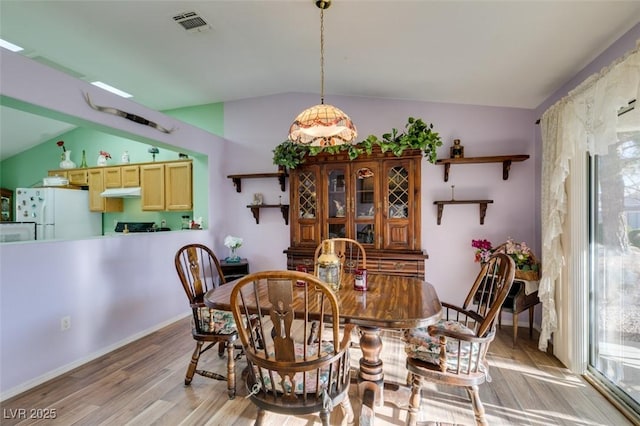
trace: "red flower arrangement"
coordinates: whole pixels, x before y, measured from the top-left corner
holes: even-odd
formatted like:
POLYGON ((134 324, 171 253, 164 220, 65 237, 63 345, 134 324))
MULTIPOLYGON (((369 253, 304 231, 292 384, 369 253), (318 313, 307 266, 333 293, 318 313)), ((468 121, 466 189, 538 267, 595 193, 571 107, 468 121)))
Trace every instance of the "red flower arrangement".
POLYGON ((107 159, 111 159, 112 158, 110 154, 108 152, 104 151, 100 151, 99 154, 99 155, 103 156, 107 159))
POLYGON ((475 262, 483 263, 488 261, 493 252, 492 243, 485 239, 481 240, 472 240, 472 247, 476 248, 475 257, 475 262))
POLYGON ((64 141, 62 140, 56 142, 57 146, 61 147, 63 150, 63 152, 66 152, 66 149, 64 145, 64 141))

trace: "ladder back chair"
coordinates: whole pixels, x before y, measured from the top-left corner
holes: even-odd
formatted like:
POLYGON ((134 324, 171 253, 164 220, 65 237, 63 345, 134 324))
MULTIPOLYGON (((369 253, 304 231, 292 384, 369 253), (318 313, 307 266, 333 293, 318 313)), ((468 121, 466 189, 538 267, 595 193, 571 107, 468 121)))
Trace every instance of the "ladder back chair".
POLYGON ((218 380, 226 380, 227 384, 229 399, 234 399, 236 394, 235 373, 234 343, 238 336, 232 313, 208 308, 203 302, 204 293, 226 282, 218 260, 211 249, 201 244, 188 244, 178 250, 174 258, 176 270, 188 299, 193 314, 192 323, 192 336, 196 343, 185 377, 185 385, 189 385, 195 374, 218 380), (218 343, 218 352, 220 357, 224 356, 225 348, 227 353, 227 377, 210 371, 197 369, 198 362, 202 354, 212 348, 218 343))
POLYGON ((472 404, 477 425, 487 425, 484 409, 479 396, 478 385, 491 380, 486 356, 489 346, 495 336, 495 322, 502 305, 510 290, 514 278, 515 263, 507 254, 496 253, 484 264, 465 300, 461 307, 443 302, 443 317, 438 323, 425 328, 406 330, 404 338, 407 357, 408 383, 412 386, 407 424, 412 426, 416 424, 421 402, 420 390, 424 380, 440 384, 465 387, 472 404))
POLYGON ((258 408, 255 425, 262 424, 266 411, 290 415, 304 415, 318 412, 323 425, 329 425, 329 418, 332 407, 340 404, 344 418, 351 424, 354 417, 348 394, 350 379, 350 364, 348 339, 339 340, 339 309, 337 299, 329 287, 313 275, 295 271, 264 271, 248 275, 238 280, 233 289, 230 300, 233 314, 236 324, 242 324, 238 330, 249 367, 246 382, 249 397, 258 408), (319 335, 328 339, 313 341, 310 337, 313 326, 312 321, 319 323, 319 335), (257 314, 256 328, 252 328, 245 320, 257 314), (298 280, 306 282, 305 287, 295 287, 298 280), (327 334, 321 333, 326 328, 327 334))

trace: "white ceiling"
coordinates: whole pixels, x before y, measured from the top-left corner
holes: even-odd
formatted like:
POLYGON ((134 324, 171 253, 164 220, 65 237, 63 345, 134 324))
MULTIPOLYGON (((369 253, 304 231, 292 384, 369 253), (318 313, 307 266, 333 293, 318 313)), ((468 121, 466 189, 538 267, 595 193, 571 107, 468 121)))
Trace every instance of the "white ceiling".
MULTIPOLYGON (((133 94, 133 100, 152 109, 161 110, 289 92, 319 93, 320 89, 320 11, 311 0, 270 1, 220 0, 199 1, 151 0, 123 1, 44 1, 0 0, 0 37, 25 48, 25 55, 63 69, 87 81, 100 80, 133 94), (176 14, 194 11, 212 26, 208 31, 189 33, 171 19, 176 14)), ((527 108, 535 108, 635 24, 640 16, 640 1, 401 1, 335 0, 325 14, 325 97, 330 104, 331 94, 527 108)), ((42 141, 45 133, 32 122, 15 135, 4 131, 9 122, 2 107, 1 158, 42 141), (15 141, 23 147, 11 147, 15 141)))

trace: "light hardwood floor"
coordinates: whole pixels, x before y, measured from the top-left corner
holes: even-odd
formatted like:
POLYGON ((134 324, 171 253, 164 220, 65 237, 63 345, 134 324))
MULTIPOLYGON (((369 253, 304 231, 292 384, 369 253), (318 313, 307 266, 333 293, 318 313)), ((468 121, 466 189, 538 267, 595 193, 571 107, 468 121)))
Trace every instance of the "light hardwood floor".
MULTIPOLYGON (((2 425, 54 424, 71 425, 252 425, 257 410, 248 399, 240 376, 245 363, 241 358, 237 364, 238 396, 232 401, 227 399, 226 383, 196 376, 190 386, 184 386, 184 375, 194 346, 187 318, 115 351, 18 396, 2 402, 2 425), (24 409, 27 416, 55 411, 56 420, 24 420, 19 409, 24 409)), ((582 378, 571 373, 555 358, 537 350, 537 341, 529 339, 523 328, 516 347, 512 348, 511 327, 503 327, 490 349, 489 359, 493 381, 479 387, 490 425, 625 425, 632 424, 601 395, 582 378)), ((474 425, 472 409, 465 392, 454 388, 428 385, 423 389, 421 415, 422 421, 474 425)), ((387 381, 405 382, 404 353, 397 334, 385 332, 383 356, 387 381)), ((388 392, 385 405, 376 409, 376 425, 404 425, 409 394, 403 391, 393 394, 388 392)), ((267 414, 267 425, 289 426, 321 424, 316 416, 297 417, 267 414)), ((225 360, 218 357, 216 348, 203 356, 203 367, 225 374, 225 360)), ((356 368, 360 354, 358 348, 352 348, 352 365, 356 368)), ((358 398, 352 393, 353 410, 359 411, 358 398)))

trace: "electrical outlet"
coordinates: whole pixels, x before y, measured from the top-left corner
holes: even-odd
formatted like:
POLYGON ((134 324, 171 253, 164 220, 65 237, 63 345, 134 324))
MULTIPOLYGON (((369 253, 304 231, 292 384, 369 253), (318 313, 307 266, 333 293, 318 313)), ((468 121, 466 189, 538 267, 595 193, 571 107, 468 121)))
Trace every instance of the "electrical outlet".
POLYGON ((70 329, 71 327, 71 320, 70 316, 66 316, 62 318, 61 319, 60 323, 61 331, 65 331, 70 329))

